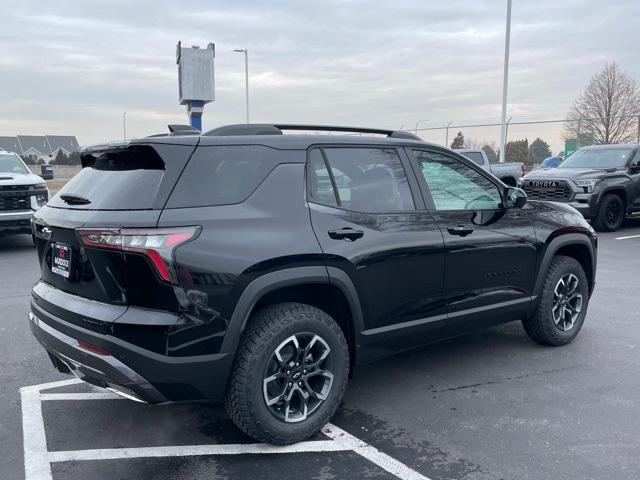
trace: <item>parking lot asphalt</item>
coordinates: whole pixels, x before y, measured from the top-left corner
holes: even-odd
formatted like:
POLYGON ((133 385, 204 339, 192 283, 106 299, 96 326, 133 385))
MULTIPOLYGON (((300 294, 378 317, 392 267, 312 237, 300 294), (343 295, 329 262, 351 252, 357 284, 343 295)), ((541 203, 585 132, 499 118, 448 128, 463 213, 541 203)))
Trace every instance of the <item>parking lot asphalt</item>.
POLYGON ((640 297, 638 293, 640 262, 640 221, 634 220, 617 233, 599 235, 597 284, 583 330, 574 343, 561 348, 541 347, 528 340, 518 321, 391 357, 357 369, 340 410, 325 432, 288 450, 261 447, 235 429, 218 405, 196 404, 150 406, 113 398, 56 372, 30 332, 26 321, 30 285, 39 277, 35 254, 28 236, 0 238, 0 456, 0 479, 24 479, 25 454, 30 479, 135 479, 356 478, 501 479, 640 479, 640 297), (26 388, 20 388, 60 381, 64 383, 26 388))

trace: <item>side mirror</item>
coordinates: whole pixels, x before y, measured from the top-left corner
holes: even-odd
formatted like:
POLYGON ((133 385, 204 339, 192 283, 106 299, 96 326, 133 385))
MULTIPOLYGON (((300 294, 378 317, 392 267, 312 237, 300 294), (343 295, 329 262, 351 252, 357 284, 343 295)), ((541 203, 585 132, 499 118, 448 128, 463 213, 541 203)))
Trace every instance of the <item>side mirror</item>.
POLYGON ((632 173, 636 173, 640 172, 640 160, 639 160, 631 163, 629 170, 632 173))
POLYGON ((513 208, 522 208, 526 203, 527 199, 527 195, 522 189, 513 187, 507 187, 504 191, 504 205, 506 209, 513 208))

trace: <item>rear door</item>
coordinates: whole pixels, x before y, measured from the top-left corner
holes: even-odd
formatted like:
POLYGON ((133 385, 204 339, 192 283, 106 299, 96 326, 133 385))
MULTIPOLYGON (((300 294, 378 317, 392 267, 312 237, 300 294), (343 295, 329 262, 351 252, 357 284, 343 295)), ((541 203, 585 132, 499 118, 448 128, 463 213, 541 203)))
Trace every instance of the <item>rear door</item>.
POLYGON ((487 325, 517 318, 528 308, 532 294, 537 257, 535 234, 529 208, 515 209, 502 208, 501 186, 485 172, 441 151, 418 148, 409 150, 426 194, 425 200, 442 232, 445 246, 445 264, 444 293, 448 308, 447 335, 453 335, 487 325))
POLYGON ((408 160, 401 149, 375 146, 325 146, 313 148, 308 152, 308 195, 313 227, 326 259, 327 266, 345 271, 358 291, 365 321, 362 342, 368 345, 367 353, 374 356, 407 347, 427 343, 438 335, 445 317, 445 308, 442 298, 443 264, 443 238, 431 215, 426 211, 418 193, 416 177, 411 170, 406 171, 408 160))
POLYGON ((108 148, 84 155, 83 162, 86 166, 73 178, 42 208, 34 216, 34 227, 42 280, 62 291, 97 301, 119 305, 129 304, 130 287, 126 279, 126 264, 124 256, 119 250, 91 249, 82 247, 77 228, 112 229, 130 227, 155 227, 162 208, 181 171, 193 150, 193 146, 163 145, 133 145, 125 147, 108 148))

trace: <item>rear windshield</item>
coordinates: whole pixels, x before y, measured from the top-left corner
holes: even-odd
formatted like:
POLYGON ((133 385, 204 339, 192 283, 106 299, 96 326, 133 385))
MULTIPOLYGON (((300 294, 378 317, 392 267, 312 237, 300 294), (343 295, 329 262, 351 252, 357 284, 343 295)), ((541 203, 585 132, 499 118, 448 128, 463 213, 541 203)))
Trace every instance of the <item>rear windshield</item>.
POLYGON ((233 204, 244 201, 279 163, 285 163, 292 153, 260 145, 236 145, 234 146, 204 146, 197 149, 180 178, 167 204, 167 208, 197 207, 233 204))
POLYGON ((165 164, 152 147, 146 146, 130 146, 130 147, 94 155, 83 156, 83 169, 67 183, 49 203, 49 206, 64 208, 78 208, 92 210, 143 210, 152 208, 165 171, 165 164), (80 204, 73 202, 74 198, 83 200, 80 204), (71 197, 71 202, 62 199, 71 197))
POLYGON ((471 160, 477 164, 481 166, 484 164, 484 159, 481 153, 479 152, 464 152, 463 155, 471 160))

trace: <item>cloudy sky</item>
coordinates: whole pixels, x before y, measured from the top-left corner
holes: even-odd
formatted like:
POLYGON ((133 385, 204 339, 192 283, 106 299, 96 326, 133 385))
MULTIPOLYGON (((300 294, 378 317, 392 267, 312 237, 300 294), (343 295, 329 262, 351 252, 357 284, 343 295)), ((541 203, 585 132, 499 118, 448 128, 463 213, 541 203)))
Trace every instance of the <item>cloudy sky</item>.
MULTIPOLYGON (((244 60, 233 48, 249 48, 252 118, 256 122, 316 123, 409 128, 422 119, 421 127, 499 121, 506 0, 433 1, 429 0, 363 1, 196 1, 184 2, 152 0, 66 1, 0 0, 3 21, 0 30, 0 135, 27 134, 74 134, 83 145, 122 137, 122 112, 126 111, 128 133, 134 137, 165 131, 167 123, 187 123, 185 109, 177 104, 177 71, 174 48, 179 39, 186 45, 216 43, 216 101, 205 108, 204 129, 244 121, 244 60)), ((515 121, 561 118, 589 78, 608 61, 616 61, 640 81, 640 0, 513 0, 513 16, 509 103, 509 114, 515 121)), ((509 138, 545 136, 557 151, 561 144, 558 126, 513 127, 509 138)), ((479 140, 498 141, 497 128, 465 129, 465 136, 479 140)), ((425 133, 426 138, 443 144, 444 133, 425 133)))

